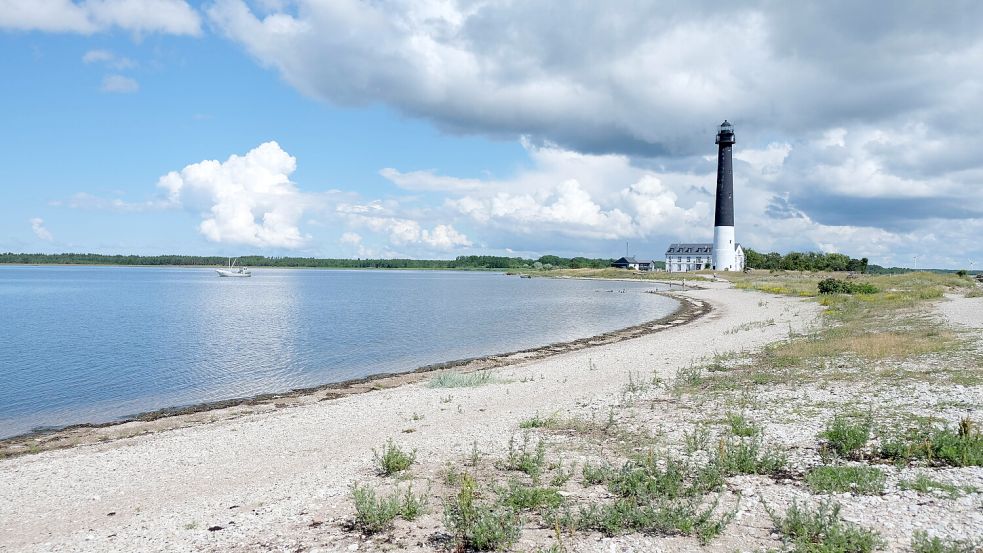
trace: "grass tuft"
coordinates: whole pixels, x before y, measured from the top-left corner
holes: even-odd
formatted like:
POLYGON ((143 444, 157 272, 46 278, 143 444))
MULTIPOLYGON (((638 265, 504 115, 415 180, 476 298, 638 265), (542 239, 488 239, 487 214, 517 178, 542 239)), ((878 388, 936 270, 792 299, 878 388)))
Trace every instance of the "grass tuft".
POLYGON ((453 388, 476 387, 492 383, 496 381, 489 371, 475 371, 477 372, 465 373, 446 372, 438 374, 429 380, 428 385, 432 388, 453 388))
POLYGON ((415 460, 416 454, 415 449, 411 452, 405 452, 397 445, 392 440, 388 440, 380 453, 373 448, 373 453, 380 475, 389 476, 396 474, 405 470, 411 466, 415 460))
POLYGON ((733 435, 739 437, 751 437, 762 433, 762 428, 749 420, 742 414, 730 413, 726 415, 726 421, 730 428, 733 435))
POLYGON ((965 419, 956 430, 947 426, 941 428, 926 424, 918 427, 911 428, 882 440, 880 446, 880 455, 899 464, 905 464, 915 460, 923 460, 929 463, 960 467, 973 466, 983 466, 983 434, 975 428, 975 424, 965 419))
POLYGON ((886 477, 883 471, 877 467, 859 466, 826 466, 813 469, 806 476, 806 482, 812 491, 816 493, 840 493, 851 492, 864 495, 875 495, 883 492, 886 477))
POLYGON ((869 417, 857 422, 855 418, 844 415, 837 415, 827 425, 824 431, 820 432, 819 437, 826 441, 826 445, 837 454, 844 457, 852 456, 865 446, 869 439, 872 425, 869 417))
POLYGON ((375 489, 367 485, 361 486, 354 484, 351 491, 355 508, 354 527, 366 534, 373 534, 389 528, 397 517, 410 521, 414 520, 425 512, 427 504, 426 494, 418 496, 412 493, 412 486, 408 486, 405 491, 395 490, 391 495, 383 497, 378 496, 375 489))
POLYGON ((760 436, 747 440, 721 439, 712 463, 723 475, 730 476, 741 474, 750 474, 771 475, 778 474, 784 471, 787 465, 787 457, 782 453, 773 449, 764 449, 760 436))
POLYGON ((517 471, 522 472, 530 476, 534 482, 538 482, 546 462, 546 444, 544 440, 539 440, 534 449, 531 445, 530 439, 528 434, 524 434, 522 442, 520 446, 516 447, 514 436, 510 437, 507 456, 503 466, 505 470, 517 471))
POLYGON ((563 502, 563 498, 555 487, 546 487, 526 486, 512 480, 507 487, 501 487, 496 490, 499 497, 499 503, 518 511, 545 508, 558 508, 563 502))
POLYGON ((522 522, 516 511, 509 506, 481 501, 477 484, 473 476, 466 474, 462 476, 460 489, 445 505, 445 524, 453 532, 459 550, 487 551, 507 548, 519 538, 522 522))
POLYGON ((935 480, 923 474, 919 474, 914 480, 903 480, 899 482, 899 487, 904 490, 911 490, 923 493, 931 493, 935 491, 943 492, 951 498, 956 498, 966 493, 973 493, 977 491, 976 488, 968 486, 959 486, 935 480))
POLYGON ((776 529, 782 536, 787 545, 791 546, 793 551, 807 553, 868 553, 880 548, 883 542, 877 533, 843 521, 839 515, 840 505, 825 500, 815 510, 793 503, 782 517, 769 512, 776 529))

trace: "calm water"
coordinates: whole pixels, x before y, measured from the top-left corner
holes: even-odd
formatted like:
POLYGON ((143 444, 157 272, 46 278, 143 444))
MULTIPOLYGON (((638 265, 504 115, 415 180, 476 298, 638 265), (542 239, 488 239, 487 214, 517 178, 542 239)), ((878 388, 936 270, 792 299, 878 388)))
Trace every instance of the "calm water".
POLYGON ((508 277, 494 273, 296 270, 256 269, 251 279, 224 279, 207 269, 104 267, 0 267, 0 437, 22 433, 37 427, 106 421, 145 411, 334 382, 381 372, 406 371, 430 363, 517 350, 597 334, 661 317, 675 309, 675 301, 646 292, 652 285, 508 277))

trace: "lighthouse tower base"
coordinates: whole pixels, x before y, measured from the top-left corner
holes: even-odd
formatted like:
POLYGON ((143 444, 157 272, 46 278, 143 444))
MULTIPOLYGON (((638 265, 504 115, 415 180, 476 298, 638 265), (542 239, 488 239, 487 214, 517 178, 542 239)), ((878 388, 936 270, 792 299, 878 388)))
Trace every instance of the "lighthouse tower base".
POLYGON ((713 270, 724 271, 742 270, 742 267, 738 267, 736 256, 736 247, 734 242, 735 234, 733 226, 714 226, 713 257, 713 270))

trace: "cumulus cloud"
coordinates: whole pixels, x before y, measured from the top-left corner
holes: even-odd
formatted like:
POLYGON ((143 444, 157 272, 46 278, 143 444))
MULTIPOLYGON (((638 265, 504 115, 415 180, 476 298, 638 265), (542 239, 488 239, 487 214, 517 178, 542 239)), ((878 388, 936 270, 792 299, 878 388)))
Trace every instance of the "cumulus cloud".
POLYGON ((115 28, 138 33, 160 33, 182 35, 199 35, 201 31, 201 21, 197 11, 184 0, 84 0, 80 2, 69 0, 0 0, 0 29, 90 34, 115 28))
POLYGON ((380 173, 402 190, 446 194, 446 206, 472 223, 514 234, 593 237, 630 236, 657 240, 700 238, 712 201, 715 124, 728 117, 738 125, 735 164, 739 218, 750 237, 778 248, 859 248, 865 234, 901 250, 923 246, 909 236, 931 233, 955 240, 939 221, 964 229, 983 220, 983 161, 977 153, 977 123, 965 114, 983 112, 983 38, 976 23, 983 18, 983 4, 895 1, 887 11, 877 4, 827 3, 806 6, 760 1, 727 4, 638 2, 575 3, 558 9, 551 3, 449 0, 360 2, 356 0, 269 2, 258 8, 243 0, 218 0, 205 11, 215 27, 305 95, 344 106, 383 103, 449 131, 498 137, 526 137, 536 169, 501 179, 455 178, 434 169, 405 171, 389 167, 380 173))
POLYGON ((949 9, 914 1, 893 3, 889 15, 881 7, 830 3, 803 8, 764 1, 732 4, 635 2, 578 3, 558 9, 552 4, 517 2, 416 1, 383 0, 376 2, 299 0, 286 7, 255 13, 244 0, 218 0, 207 13, 218 28, 307 95, 348 105, 381 101, 451 129, 544 138, 581 151, 612 151, 626 153, 697 153, 702 146, 702 130, 729 115, 747 127, 793 135, 809 134, 857 122, 889 122, 920 109, 939 116, 980 111, 978 67, 983 60, 983 42, 973 21, 983 19, 983 5, 960 4, 949 9))
POLYGON ((444 224, 439 224, 429 229, 424 227, 416 220, 405 218, 370 215, 348 212, 346 219, 351 226, 367 228, 374 232, 387 234, 390 244, 397 246, 420 246, 432 250, 448 251, 456 248, 472 246, 472 242, 463 234, 457 231, 452 225, 444 224))
POLYGON ((38 239, 45 241, 52 241, 54 238, 52 234, 44 225, 44 220, 41 218, 32 218, 29 220, 32 230, 38 239))
POLYGON ((121 93, 125 94, 139 92, 139 83, 134 79, 123 75, 113 74, 105 76, 100 87, 103 92, 114 93, 121 93))
POLYGON ((263 247, 294 248, 303 246, 307 239, 298 226, 304 211, 312 207, 312 199, 299 191, 289 178, 296 168, 296 160, 281 148, 278 143, 272 141, 260 145, 242 156, 232 155, 226 161, 208 160, 189 165, 179 171, 173 171, 160 178, 158 185, 166 194, 170 203, 201 213, 202 219, 198 230, 210 241, 263 247))

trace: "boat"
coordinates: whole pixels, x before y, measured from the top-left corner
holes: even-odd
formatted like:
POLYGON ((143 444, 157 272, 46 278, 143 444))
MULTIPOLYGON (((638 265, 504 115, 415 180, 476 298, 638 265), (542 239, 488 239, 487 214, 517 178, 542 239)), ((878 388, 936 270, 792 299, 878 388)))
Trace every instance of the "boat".
POLYGON ((241 266, 237 266, 238 260, 230 258, 228 266, 225 268, 216 270, 220 277, 250 277, 251 273, 248 268, 241 266))

